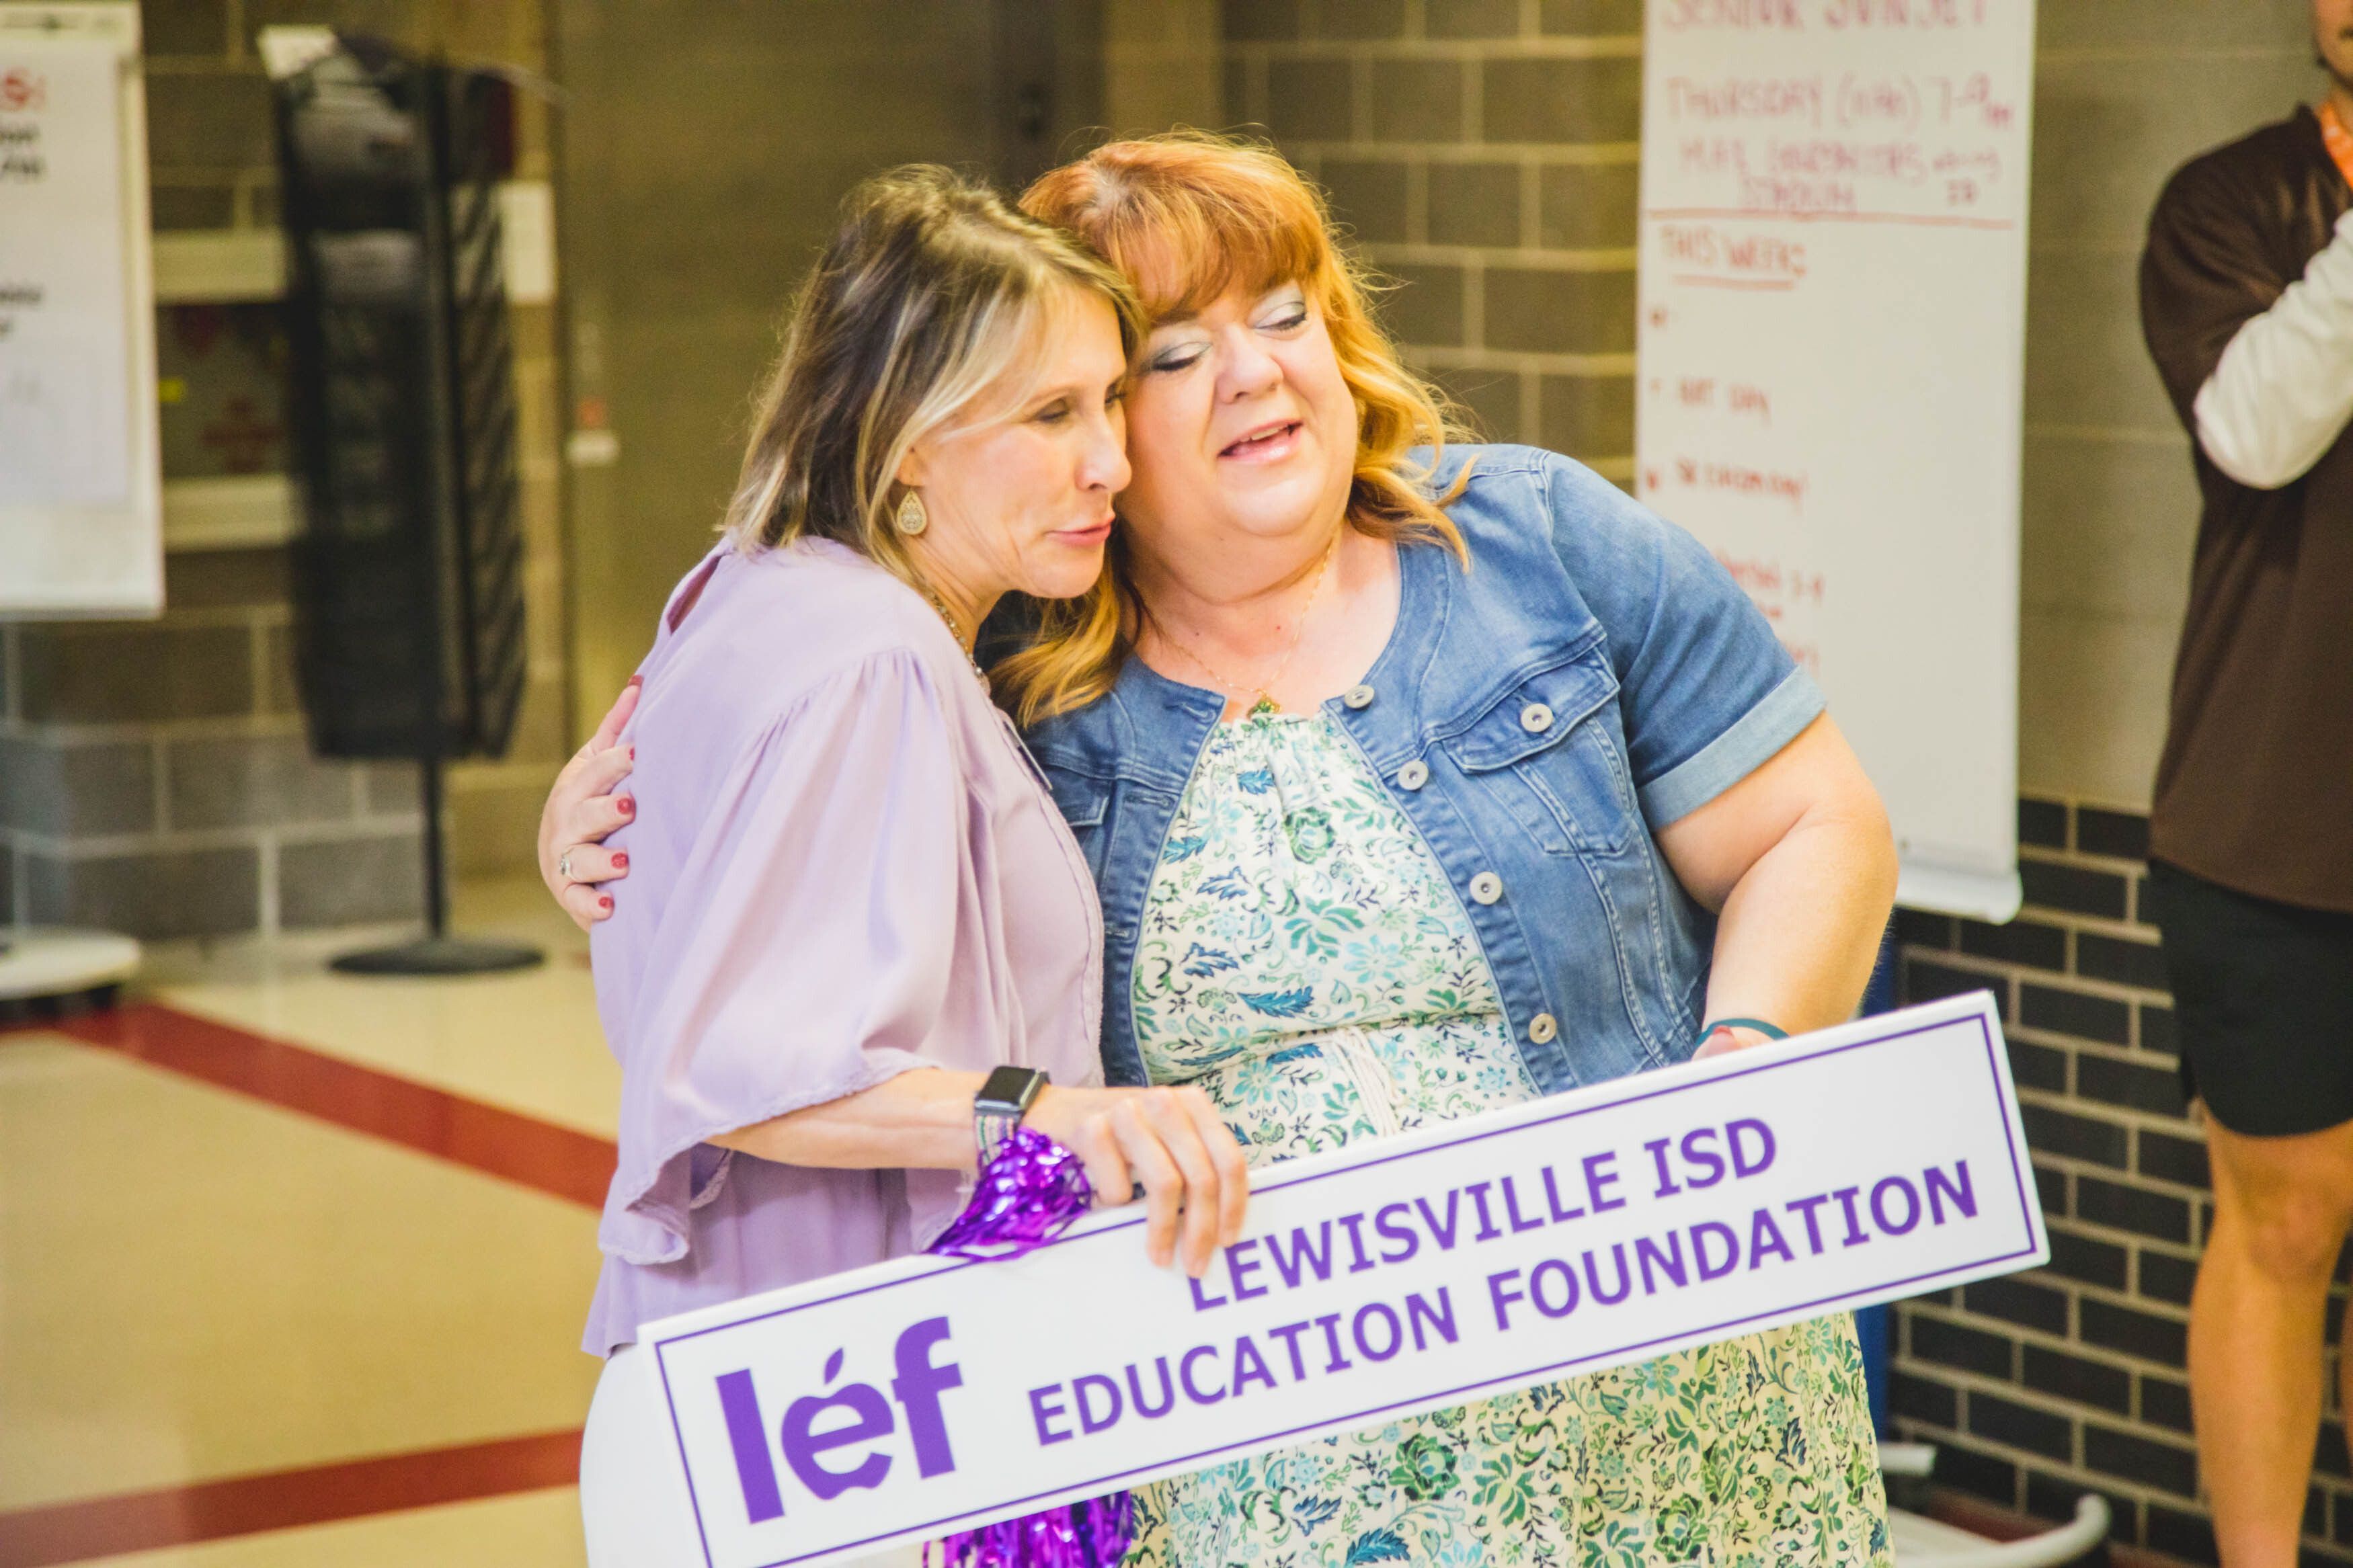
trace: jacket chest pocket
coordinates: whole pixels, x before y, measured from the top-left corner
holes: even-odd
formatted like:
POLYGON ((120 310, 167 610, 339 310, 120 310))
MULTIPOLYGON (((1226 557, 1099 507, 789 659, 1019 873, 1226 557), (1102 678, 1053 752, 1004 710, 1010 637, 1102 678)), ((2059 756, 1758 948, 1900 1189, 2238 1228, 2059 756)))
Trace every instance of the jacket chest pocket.
POLYGON ((1111 797, 1112 782, 1055 767, 1050 763, 1042 765, 1055 805, 1080 847, 1090 872, 1100 887, 1103 874, 1104 823, 1111 797))
POLYGON ((1467 781, 1472 797, 1507 813, 1544 850, 1556 855, 1622 853, 1642 827, 1627 766, 1608 716, 1619 686, 1601 652, 1597 649, 1524 678, 1438 740, 1467 781))

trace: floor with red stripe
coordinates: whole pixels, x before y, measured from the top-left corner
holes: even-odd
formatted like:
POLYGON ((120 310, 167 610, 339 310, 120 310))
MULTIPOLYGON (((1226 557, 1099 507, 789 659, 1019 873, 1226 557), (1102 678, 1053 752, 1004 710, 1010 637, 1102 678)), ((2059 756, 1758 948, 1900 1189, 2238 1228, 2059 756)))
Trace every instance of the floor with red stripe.
POLYGON ((429 981, 345 978, 323 966, 341 939, 160 950, 121 1005, 0 1030, 0 1568, 90 1562, 153 1568, 273 1568, 277 1564, 576 1564, 583 1561, 575 1482, 579 1433, 599 1364, 577 1347, 596 1264, 595 1218, 613 1162, 610 1119, 617 1083, 596 1023, 583 941, 513 887, 474 895, 476 923, 543 942, 550 962, 523 974, 429 981))

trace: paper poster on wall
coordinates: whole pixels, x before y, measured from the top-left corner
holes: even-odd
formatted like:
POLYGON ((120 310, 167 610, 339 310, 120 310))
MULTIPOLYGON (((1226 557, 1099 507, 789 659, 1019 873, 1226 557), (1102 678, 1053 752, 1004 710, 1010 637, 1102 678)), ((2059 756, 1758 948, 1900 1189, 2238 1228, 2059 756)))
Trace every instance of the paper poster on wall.
POLYGON ((161 521, 142 118, 138 92, 136 7, 117 5, 0 5, 0 613, 39 615, 151 614, 161 607, 161 521))
POLYGON ((1637 483, 1641 498, 1713 548, 1828 693, 1831 710, 1887 799, 1903 855, 1902 902, 2002 920, 2015 912, 2017 572, 2033 0, 1651 0, 1647 15, 1640 263, 1637 483))

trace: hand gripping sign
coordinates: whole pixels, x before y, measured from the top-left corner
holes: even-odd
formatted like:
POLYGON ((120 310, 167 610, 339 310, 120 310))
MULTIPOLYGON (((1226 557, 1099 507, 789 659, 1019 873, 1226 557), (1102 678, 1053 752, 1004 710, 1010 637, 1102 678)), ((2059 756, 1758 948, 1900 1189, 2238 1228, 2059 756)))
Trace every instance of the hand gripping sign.
POLYGON ((715 1568, 778 1568, 948 1532, 1292 1444, 1757 1330, 2037 1266, 2048 1252, 1993 1005, 1981 995, 1954 999, 1258 1170, 1246 1232, 1198 1282, 1146 1263, 1135 1209, 1097 1212, 1026 1258, 998 1264, 913 1257, 647 1325, 640 1337, 668 1422, 645 1431, 646 1463, 682 1474, 679 1559, 715 1568))

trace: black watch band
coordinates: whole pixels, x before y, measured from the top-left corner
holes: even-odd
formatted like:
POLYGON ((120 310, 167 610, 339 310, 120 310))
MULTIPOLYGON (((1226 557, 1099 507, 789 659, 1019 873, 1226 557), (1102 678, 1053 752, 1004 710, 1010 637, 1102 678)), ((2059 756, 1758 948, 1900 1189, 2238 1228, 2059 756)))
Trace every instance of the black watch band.
POLYGON ((1033 1068, 1000 1066, 993 1069, 976 1096, 973 1111, 977 1169, 986 1169, 1050 1081, 1047 1072, 1033 1068))

